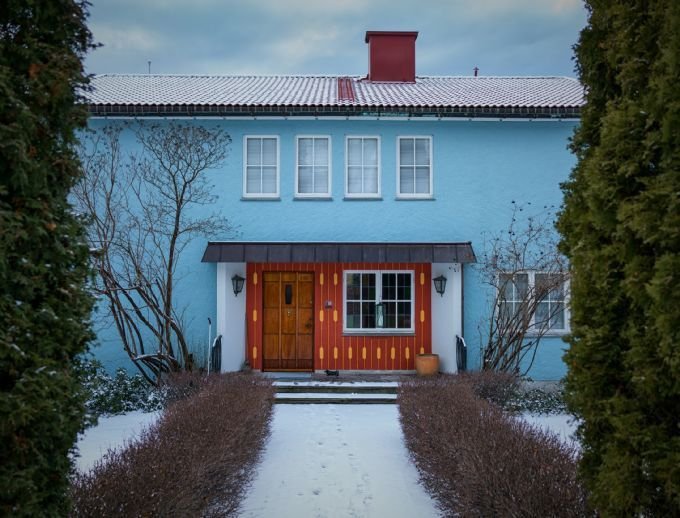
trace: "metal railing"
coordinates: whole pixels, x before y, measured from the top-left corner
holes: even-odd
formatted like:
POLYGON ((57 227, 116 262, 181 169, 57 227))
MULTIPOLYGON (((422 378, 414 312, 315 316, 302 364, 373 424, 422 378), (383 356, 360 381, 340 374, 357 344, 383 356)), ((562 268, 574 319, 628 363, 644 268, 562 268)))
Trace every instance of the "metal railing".
POLYGON ((457 372, 465 372, 467 369, 467 346, 463 337, 456 334, 456 350, 457 372))

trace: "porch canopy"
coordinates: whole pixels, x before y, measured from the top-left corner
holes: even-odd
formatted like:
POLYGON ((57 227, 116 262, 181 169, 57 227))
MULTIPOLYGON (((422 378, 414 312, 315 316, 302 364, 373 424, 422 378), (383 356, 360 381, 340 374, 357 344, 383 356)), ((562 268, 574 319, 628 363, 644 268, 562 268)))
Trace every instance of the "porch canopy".
POLYGON ((321 242, 230 242, 209 242, 203 255, 202 262, 265 263, 328 263, 373 262, 434 263, 472 263, 477 261, 470 242, 448 243, 403 243, 321 242))

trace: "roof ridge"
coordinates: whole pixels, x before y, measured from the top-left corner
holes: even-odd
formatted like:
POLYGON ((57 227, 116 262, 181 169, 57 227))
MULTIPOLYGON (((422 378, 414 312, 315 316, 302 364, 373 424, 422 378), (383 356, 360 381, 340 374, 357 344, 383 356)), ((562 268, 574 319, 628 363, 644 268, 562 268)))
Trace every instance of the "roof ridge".
MULTIPOLYGON (((93 77, 98 78, 104 77, 165 78, 173 77, 188 78, 326 78, 333 79, 346 78, 373 83, 392 83, 403 84, 402 82, 396 81, 384 81, 378 82, 366 80, 366 75, 330 74, 169 74, 127 73, 104 73, 102 74, 94 74, 93 77)), ((466 75, 417 75, 415 79, 472 79, 476 80, 485 79, 565 79, 578 81, 578 79, 570 76, 552 75, 482 75, 478 76, 466 75)))

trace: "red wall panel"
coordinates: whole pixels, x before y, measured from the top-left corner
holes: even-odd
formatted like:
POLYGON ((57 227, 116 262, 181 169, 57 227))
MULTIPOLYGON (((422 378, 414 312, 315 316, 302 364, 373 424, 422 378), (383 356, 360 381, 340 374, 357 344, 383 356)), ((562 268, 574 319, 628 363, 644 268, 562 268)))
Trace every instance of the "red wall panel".
POLYGON ((427 263, 249 263, 247 267, 246 300, 247 315, 246 356, 253 369, 262 370, 262 273, 266 271, 278 271, 313 272, 315 277, 314 312, 315 316, 314 333, 314 369, 319 370, 413 370, 415 354, 431 352, 431 265, 427 263), (413 270, 415 293, 414 324, 415 332, 410 335, 344 335, 343 330, 343 274, 344 270, 413 270), (328 300, 333 307, 325 307, 328 300))

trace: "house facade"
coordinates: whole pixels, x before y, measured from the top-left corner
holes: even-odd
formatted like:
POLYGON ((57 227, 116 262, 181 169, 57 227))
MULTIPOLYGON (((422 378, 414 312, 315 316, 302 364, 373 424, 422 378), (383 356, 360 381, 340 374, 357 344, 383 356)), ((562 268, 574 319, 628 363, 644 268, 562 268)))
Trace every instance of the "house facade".
MULTIPOLYGON (((191 244, 184 252, 176 300, 185 302, 189 335, 203 343, 207 317, 222 337, 222 371, 240 370, 244 363, 263 371, 365 370, 370 371, 412 371, 417 353, 438 353, 442 371, 455 372, 463 359, 457 356, 457 336, 466 340, 468 369, 478 368, 491 295, 475 265, 486 235, 509 227, 513 202, 560 206, 560 182, 565 181, 575 160, 566 148, 583 104, 583 89, 575 79, 556 77, 423 77, 416 75, 415 44, 418 33, 368 32, 369 68, 367 76, 204 76, 98 75, 88 96, 91 128, 101 128, 120 118, 130 122, 151 118, 161 124, 170 120, 226 129, 233 141, 224 168, 209 173, 218 200, 213 208, 226 215, 237 230, 236 234, 191 244)), ((568 310, 565 303, 561 319, 543 340, 530 375, 535 379, 560 379, 564 374, 562 335, 568 331, 568 310)), ((115 345, 115 336, 103 329, 99 339, 115 345)), ((123 146, 135 146, 130 136, 124 137, 123 146)), ((527 272, 527 283, 537 273, 527 272)))

